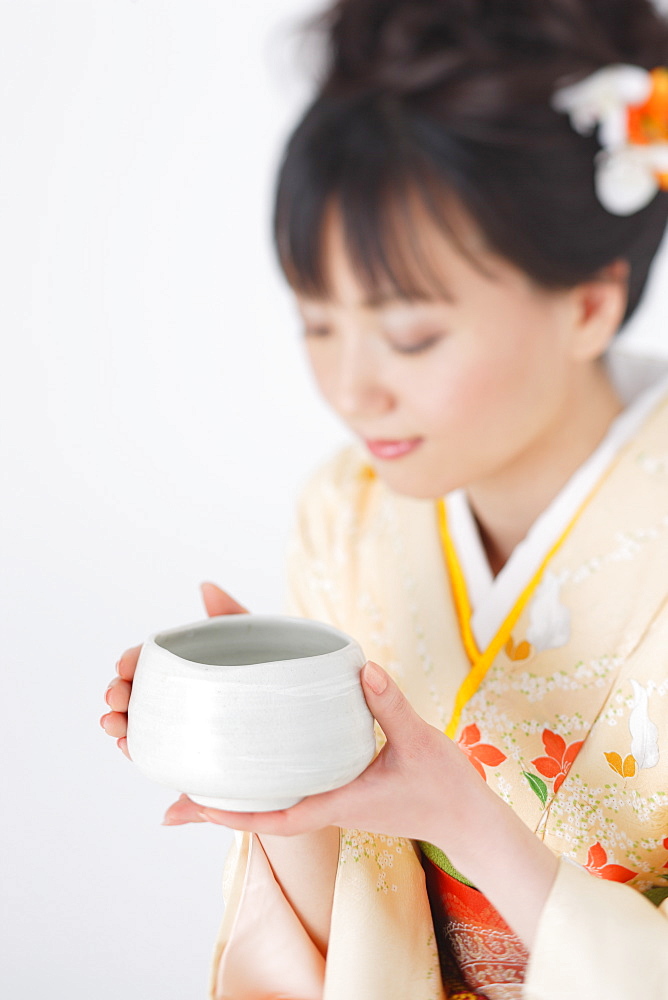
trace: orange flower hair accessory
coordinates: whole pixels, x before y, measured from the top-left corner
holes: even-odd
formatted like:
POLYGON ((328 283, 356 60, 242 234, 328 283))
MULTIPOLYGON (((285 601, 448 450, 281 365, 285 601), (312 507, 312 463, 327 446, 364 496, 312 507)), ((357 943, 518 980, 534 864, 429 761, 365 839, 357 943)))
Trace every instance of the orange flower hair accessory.
POLYGON ((600 202, 611 214, 630 215, 644 207, 652 200, 660 189, 668 190, 668 67, 658 67, 650 71, 633 65, 615 64, 597 71, 577 83, 559 87, 553 95, 552 105, 556 111, 568 113, 573 128, 581 134, 589 135, 598 127, 598 139, 602 148, 595 158, 595 189, 600 202))

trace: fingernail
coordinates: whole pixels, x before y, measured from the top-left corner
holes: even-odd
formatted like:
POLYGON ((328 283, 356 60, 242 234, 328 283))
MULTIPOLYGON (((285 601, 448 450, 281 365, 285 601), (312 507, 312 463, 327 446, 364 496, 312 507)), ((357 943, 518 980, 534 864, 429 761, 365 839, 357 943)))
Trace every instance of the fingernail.
POLYGON ((165 826, 178 825, 176 821, 172 818, 168 816, 165 816, 162 821, 161 825, 165 826))
POLYGON ((378 695, 382 694, 385 690, 387 686, 387 677, 384 672, 379 669, 378 666, 371 661, 367 661, 364 667, 364 678, 369 687, 378 695))
POLYGON ((108 705, 110 705, 109 698, 111 691, 115 687, 117 683, 117 679, 114 679, 108 686, 105 693, 104 699, 108 705))
POLYGON ((198 811, 197 814, 199 817, 205 821, 209 822, 210 821, 210 817, 208 815, 205 811, 198 811))
POLYGON ((122 660, 122 656, 116 663, 115 665, 116 673, 120 674, 120 665, 122 660))
POLYGON ((106 725, 107 713, 100 718, 100 724, 102 728, 106 731, 106 725))

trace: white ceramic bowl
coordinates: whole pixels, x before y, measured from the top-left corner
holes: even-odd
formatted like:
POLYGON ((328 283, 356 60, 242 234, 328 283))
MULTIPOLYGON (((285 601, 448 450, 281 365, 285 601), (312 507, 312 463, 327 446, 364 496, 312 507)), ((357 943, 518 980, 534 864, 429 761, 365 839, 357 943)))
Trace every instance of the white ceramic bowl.
POLYGON ((357 642, 333 627, 310 619, 243 614, 221 616, 152 635, 143 646, 137 666, 128 712, 128 750, 137 767, 151 779, 187 794, 199 804, 237 811, 254 811, 286 808, 308 795, 336 788, 354 779, 372 761, 375 750, 373 719, 364 698, 359 675, 366 658, 357 642))

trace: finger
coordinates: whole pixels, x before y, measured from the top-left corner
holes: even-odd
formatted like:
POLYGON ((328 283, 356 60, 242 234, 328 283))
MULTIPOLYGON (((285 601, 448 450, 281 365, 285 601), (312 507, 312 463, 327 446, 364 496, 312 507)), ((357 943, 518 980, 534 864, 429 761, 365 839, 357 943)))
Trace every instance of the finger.
POLYGON ((187 795, 181 794, 177 802, 173 803, 167 810, 162 825, 170 826, 177 825, 183 825, 189 823, 202 823, 207 821, 200 814, 202 807, 193 802, 187 795))
POLYGON ((121 678, 130 682, 133 680, 142 645, 138 645, 127 650, 120 657, 116 665, 117 672, 121 678))
POLYGON ((105 700, 112 710, 121 713, 127 712, 132 687, 129 682, 117 677, 110 684, 105 694, 105 700))
POLYGON ((209 616, 217 616, 222 615, 248 613, 248 610, 232 598, 229 594, 213 583, 207 582, 203 582, 200 586, 206 610, 209 616))
POLYGON ((117 745, 119 748, 127 758, 128 760, 132 760, 127 747, 127 738, 123 737, 117 740, 117 745))
POLYGON ((231 829, 269 835, 288 836, 306 832, 314 828, 302 821, 300 822, 291 817, 288 810, 269 812, 251 812, 245 813, 220 810, 199 806, 198 814, 202 821, 224 826, 231 829))
POLYGON ((199 806, 198 811, 201 817, 210 822, 237 830, 282 836, 291 836, 309 832, 333 825, 344 809, 348 790, 353 786, 349 785, 332 791, 308 796, 293 806, 282 810, 259 812, 234 812, 199 806))
POLYGON ((125 713, 111 712, 103 716, 100 720, 100 724, 107 734, 117 739, 126 736, 127 730, 127 716, 125 713))
POLYGON ((367 661, 362 670, 361 677, 365 699, 370 710, 380 725, 388 741, 396 741, 405 746, 417 729, 425 725, 424 720, 417 714, 392 678, 377 664, 372 661, 367 661))

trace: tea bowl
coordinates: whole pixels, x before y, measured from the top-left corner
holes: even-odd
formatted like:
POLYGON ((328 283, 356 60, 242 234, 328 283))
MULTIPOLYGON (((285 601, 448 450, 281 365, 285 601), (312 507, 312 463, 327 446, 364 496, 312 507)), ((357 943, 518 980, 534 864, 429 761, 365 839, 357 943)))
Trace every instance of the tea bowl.
POLYGON ((334 789, 356 778, 374 758, 376 748, 373 718, 365 702, 359 675, 366 659, 357 641, 329 625, 308 619, 274 615, 224 615, 151 635, 142 647, 135 674, 128 711, 127 746, 132 759, 143 775, 186 794, 198 804, 233 811, 263 811, 287 808, 309 795, 334 789))

